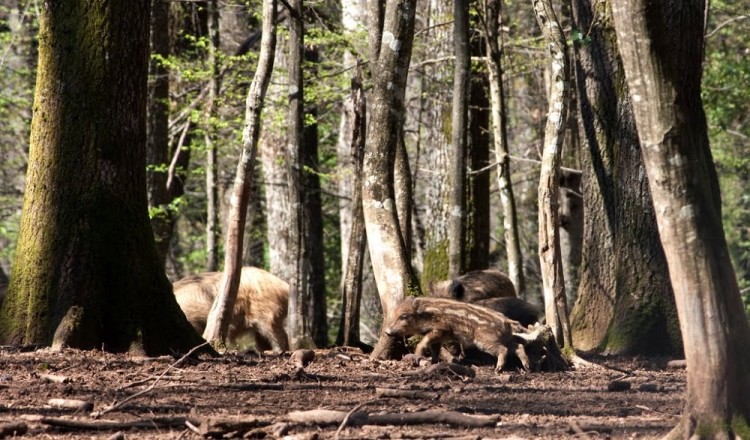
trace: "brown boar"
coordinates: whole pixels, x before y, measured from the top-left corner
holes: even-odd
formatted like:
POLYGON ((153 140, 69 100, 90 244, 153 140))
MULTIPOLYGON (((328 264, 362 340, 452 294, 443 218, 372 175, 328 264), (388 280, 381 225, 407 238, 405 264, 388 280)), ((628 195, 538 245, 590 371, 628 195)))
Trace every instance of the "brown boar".
MULTIPOLYGON (((288 306, 289 284, 267 271, 254 267, 243 267, 240 284, 227 335, 230 342, 235 342, 239 337, 248 333, 253 336, 258 351, 271 350, 278 351, 287 351, 289 347, 288 337, 284 327, 288 306)), ((208 272, 187 277, 174 283, 174 292, 178 303, 189 321, 198 333, 202 334, 206 326, 207 317, 218 290, 222 272, 208 272)))
POLYGON ((530 366, 523 345, 519 345, 515 339, 513 332, 518 324, 499 313, 484 307, 443 298, 407 297, 396 308, 392 320, 385 329, 385 333, 392 337, 422 335, 422 339, 417 346, 415 351, 418 356, 423 356, 429 348, 433 362, 438 361, 442 344, 448 342, 456 342, 465 347, 474 346, 483 351, 497 357, 496 371, 500 371, 506 363, 508 354, 515 353, 527 371, 530 366))
POLYGON ((472 271, 453 279, 430 284, 430 296, 441 298, 450 298, 461 301, 473 303, 479 300, 500 297, 517 297, 516 290, 512 282, 507 275, 497 270, 491 269, 472 271))
POLYGON ((542 313, 541 309, 530 303, 519 298, 513 297, 504 297, 500 298, 492 298, 476 301, 474 304, 482 306, 503 314, 508 318, 519 322, 523 327, 527 327, 538 322, 542 313))

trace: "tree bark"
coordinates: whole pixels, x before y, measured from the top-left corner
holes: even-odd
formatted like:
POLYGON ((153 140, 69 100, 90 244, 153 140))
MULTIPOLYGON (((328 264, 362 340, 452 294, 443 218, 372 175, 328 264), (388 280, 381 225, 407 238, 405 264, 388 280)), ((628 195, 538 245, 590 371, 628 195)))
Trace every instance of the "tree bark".
POLYGON ((218 168, 216 146, 214 140, 216 128, 211 120, 221 87, 220 63, 217 57, 217 53, 220 49, 220 23, 219 6, 217 0, 208 0, 208 32, 209 36, 208 53, 208 63, 211 68, 211 76, 208 86, 208 94, 204 110, 204 121, 206 157, 206 182, 207 208, 206 231, 206 250, 207 254, 206 271, 217 271, 219 264, 219 242, 220 238, 219 223, 219 215, 220 205, 217 178, 218 168))
POLYGON ((502 61, 504 46, 500 25, 502 21, 501 0, 488 0, 485 12, 486 27, 488 50, 488 68, 489 77, 493 135, 495 158, 498 164, 497 175, 498 185, 503 213, 503 222, 504 238, 508 264, 508 274, 514 285, 520 298, 525 296, 525 279, 523 271, 523 261, 520 243, 515 197, 511 180, 510 158, 507 137, 507 114, 505 102, 502 61))
POLYGON ((242 149, 236 173, 232 195, 225 248, 224 270, 217 295, 208 316, 204 336, 207 341, 221 345, 225 341, 229 325, 229 320, 239 288, 242 265, 242 255, 243 237, 251 184, 260 129, 260 117, 265 96, 273 67, 276 38, 276 0, 263 0, 263 18, 260 54, 256 71, 248 92, 242 141, 242 149))
POLYGON ((37 81, 26 191, 19 238, 9 290, 0 317, 0 338, 4 343, 49 345, 153 355, 187 351, 201 342, 177 306, 158 256, 147 213, 146 166, 146 114, 150 2, 143 0, 126 3, 91 1, 84 8, 76 2, 51 2, 40 4, 41 13, 37 81))
POLYGON ((559 214, 558 207, 559 173, 564 126, 569 102, 569 62, 564 35, 549 0, 531 0, 542 32, 550 47, 552 83, 545 133, 538 197, 539 205, 539 247, 546 320, 558 342, 570 347, 571 341, 559 238, 559 214))
POLYGON ((579 92, 581 155, 583 176, 581 190, 584 200, 583 248, 578 297, 571 315, 571 324, 576 348, 587 351, 596 349, 611 353, 681 355, 682 345, 666 260, 659 239, 648 183, 643 177, 645 173, 631 105, 612 26, 610 7, 596 11, 603 24, 592 26, 594 2, 587 0, 576 0, 573 4, 575 27, 581 30, 590 29, 589 41, 576 45, 576 74, 579 92))
POLYGON ((739 438, 750 430, 750 374, 750 327, 744 312, 734 271, 728 253, 721 220, 721 201, 717 176, 709 146, 706 121, 701 98, 701 80, 706 4, 703 0, 675 1, 653 4, 640 0, 628 0, 612 4, 615 29, 631 97, 661 241, 664 249, 675 294, 680 326, 684 341, 688 375, 687 398, 682 420, 668 438, 739 438))
MULTIPOLYGON (((371 49, 371 65, 373 81, 371 116, 367 133, 363 168, 364 182, 362 192, 364 214, 369 248, 383 311, 384 322, 391 318, 391 313, 406 294, 416 293, 420 290, 413 276, 400 230, 396 209, 393 181, 393 170, 398 142, 398 131, 404 119, 404 95, 414 33, 415 0, 388 0, 382 14, 383 20, 379 21, 380 8, 375 8, 375 16, 370 15, 370 27, 382 36, 371 49)), ((392 357, 397 354, 395 341, 380 330, 379 341, 372 354, 375 358, 392 357)))
MULTIPOLYGON (((366 130, 366 103, 359 64, 357 66, 356 76, 352 78, 352 90, 351 97, 352 111, 348 118, 351 122, 352 129, 351 142, 351 156, 354 167, 352 169, 353 175, 351 201, 351 228, 348 237, 348 252, 342 256, 346 259, 342 287, 342 313, 336 345, 355 346, 360 345, 360 309, 362 293, 362 285, 363 265, 367 243, 362 204, 362 172, 366 130)), ((342 232, 342 239, 346 237, 342 232)))
POLYGON ((305 215, 305 198, 303 157, 304 129, 304 88, 302 70, 302 64, 304 53, 304 32, 302 16, 303 7, 302 0, 292 0, 289 20, 288 95, 288 133, 286 151, 286 163, 288 170, 288 190, 291 207, 288 222, 290 254, 293 259, 294 270, 290 279, 290 295, 288 321, 291 348, 313 348, 315 343, 312 338, 312 295, 310 281, 311 267, 310 250, 306 232, 308 219, 305 215))
POLYGON ((467 191, 466 178, 468 123, 468 103, 470 72, 469 21, 469 2, 463 1, 454 1, 453 39, 455 60, 454 67, 453 98, 451 134, 452 153, 451 160, 451 201, 449 231, 449 276, 456 277, 465 272, 466 258, 466 207, 467 191))

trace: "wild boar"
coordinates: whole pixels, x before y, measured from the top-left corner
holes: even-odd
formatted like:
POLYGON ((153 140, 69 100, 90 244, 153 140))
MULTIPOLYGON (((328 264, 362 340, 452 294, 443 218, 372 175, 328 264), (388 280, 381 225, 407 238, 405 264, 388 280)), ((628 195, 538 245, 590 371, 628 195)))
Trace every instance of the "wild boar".
POLYGON ((516 290, 512 282, 507 275, 497 270, 489 269, 469 272, 453 279, 430 284, 430 296, 441 298, 450 298, 461 301, 473 303, 479 300, 500 297, 517 297, 516 290))
POLYGON ((518 324, 495 311, 469 303, 464 303, 449 299, 422 297, 406 297, 395 309, 392 320, 385 329, 385 333, 392 337, 407 337, 417 335, 424 336, 415 349, 417 356, 424 356, 428 348, 434 362, 438 361, 443 342, 456 342, 465 347, 474 346, 483 351, 497 357, 495 371, 500 371, 506 363, 508 354, 515 353, 527 371, 529 367, 529 361, 523 346, 518 344, 512 332, 518 324))
MULTIPOLYGON (((253 336, 257 350, 287 351, 289 347, 288 337, 284 327, 288 309, 289 284, 267 271, 253 267, 243 267, 239 289, 231 318, 228 334, 228 340, 233 343, 241 336, 248 333, 253 336)), ((189 321, 198 333, 202 334, 206 326, 207 317, 218 290, 222 272, 207 272, 187 277, 174 283, 174 293, 178 303, 189 321)))
POLYGON ((474 304, 482 306, 503 314, 508 318, 519 322, 523 327, 527 327, 538 322, 542 313, 539 308, 532 304, 519 298, 513 297, 504 297, 500 298, 492 298, 476 301, 474 304))

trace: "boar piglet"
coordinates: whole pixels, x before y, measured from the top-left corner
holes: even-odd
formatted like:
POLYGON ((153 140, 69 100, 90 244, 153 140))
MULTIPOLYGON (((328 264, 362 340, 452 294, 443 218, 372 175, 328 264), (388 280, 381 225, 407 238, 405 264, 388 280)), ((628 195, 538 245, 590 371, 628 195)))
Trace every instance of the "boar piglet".
POLYGON ((518 345, 513 334, 514 322, 497 312, 483 307, 448 299, 421 297, 407 297, 395 309, 392 320, 386 328, 385 333, 393 337, 399 336, 406 337, 417 335, 424 336, 415 349, 417 356, 424 356, 427 349, 429 349, 434 363, 439 360, 439 354, 443 343, 454 341, 465 347, 474 346, 483 351, 497 357, 496 371, 500 371, 505 364, 508 354, 515 353, 527 371, 529 367, 529 360, 522 345, 518 345))
POLYGON ((472 303, 484 299, 499 297, 516 297, 517 295, 514 285, 507 275, 497 270, 492 269, 472 271, 452 279, 430 284, 430 297, 449 298, 472 303))
MULTIPOLYGON (((289 348, 288 337, 284 327, 288 306, 289 284, 267 271, 253 267, 243 267, 239 289, 230 320, 228 339, 232 343, 247 332, 253 336, 258 351, 270 350, 286 352, 289 348)), ((177 301, 190 323, 200 335, 205 330, 207 317, 217 293, 222 276, 222 272, 209 272, 187 277, 174 283, 174 291, 177 301)))

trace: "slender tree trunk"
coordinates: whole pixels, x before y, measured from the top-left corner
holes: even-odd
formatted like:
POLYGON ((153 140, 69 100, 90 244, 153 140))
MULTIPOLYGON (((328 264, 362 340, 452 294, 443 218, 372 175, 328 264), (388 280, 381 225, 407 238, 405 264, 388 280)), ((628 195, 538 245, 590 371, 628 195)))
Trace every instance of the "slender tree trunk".
POLYGON ((515 286, 519 296, 524 298, 525 288, 525 279, 523 271, 523 260, 521 250, 515 198, 511 178, 511 171, 510 158, 507 139, 507 115, 505 100, 502 61, 504 46, 502 34, 500 28, 502 13, 502 0, 488 0, 485 13, 488 53, 488 67, 492 120, 492 125, 495 157, 498 164, 497 175, 498 185, 503 213, 503 230, 508 263, 508 274, 515 286))
MULTIPOLYGON (((393 182, 393 170, 398 142, 398 130, 404 119, 404 95, 413 37, 416 1, 408 0, 400 3, 396 0, 387 0, 384 9, 376 8, 370 15, 370 26, 382 39, 371 39, 371 65, 373 80, 371 116, 367 133, 363 169, 365 179, 362 196, 368 243, 385 322, 389 321, 392 312, 405 295, 418 292, 419 288, 412 274, 401 234, 397 215, 393 182)), ((372 354, 373 358, 396 356, 396 342, 381 331, 379 341, 372 354)))
POLYGON ((260 117, 273 66, 276 40, 276 0, 263 0, 263 17, 261 47, 257 68, 247 96, 245 122, 242 139, 242 150, 237 169, 231 201, 227 235, 225 247, 224 271, 218 292, 208 316, 204 335, 205 339, 215 344, 219 341, 222 346, 227 334, 231 314, 238 291, 242 266, 242 252, 244 228, 251 184, 260 129, 260 117))
POLYGON ((736 278, 728 253, 722 226, 719 185, 709 146, 706 121, 701 98, 702 59, 706 4, 703 0, 677 1, 653 4, 640 0, 626 0, 612 5, 615 28, 632 102, 662 244, 667 258, 685 347, 688 376, 686 407, 681 421, 667 438, 740 438, 750 431, 750 327, 743 309, 736 278))
POLYGON ((348 238, 347 254, 342 255, 346 260, 342 286, 342 315, 336 345, 355 346, 360 345, 360 307, 361 303, 363 266, 367 242, 362 206, 362 162, 365 149, 366 113, 366 104, 359 65, 357 65, 356 75, 352 80, 352 91, 351 95, 352 113, 348 117, 351 122, 352 129, 351 142, 351 153, 353 165, 352 197, 351 204, 351 229, 348 238))
POLYGON ((569 347, 571 342, 559 239, 559 214, 558 207, 559 173, 564 126, 569 102, 568 92, 570 87, 568 54, 564 36, 558 22, 550 0, 532 0, 538 23, 549 45, 552 64, 551 68, 553 81, 546 126, 538 197, 539 205, 539 246, 544 296, 546 321, 558 341, 569 347))
POLYGON ((180 311, 158 256, 147 213, 146 166, 146 116, 150 2, 144 0, 129 2, 90 1, 82 8, 75 2, 41 2, 39 58, 24 208, 9 291, 0 314, 0 339, 3 343, 48 345, 123 352, 127 351, 152 355, 186 351, 201 342, 180 311))
MULTIPOLYGON (((325 263, 323 232, 323 218, 321 196, 321 187, 319 175, 320 169, 318 147, 318 127, 317 122, 318 112, 316 103, 310 103, 306 113, 305 120, 309 119, 316 121, 305 125, 303 131, 302 156, 302 166, 305 227, 305 235, 304 239, 309 257, 310 267, 308 283, 310 292, 311 316, 311 336, 315 344, 319 347, 328 347, 328 328, 327 317, 325 263)), ((306 72, 312 72, 316 70, 314 66, 319 62, 319 49, 313 46, 305 48, 304 53, 307 64, 306 72)))
POLYGON ((302 70, 302 64, 304 53, 304 30, 302 16, 303 7, 302 0, 292 0, 289 21, 288 96, 289 102, 287 147, 286 152, 286 164, 288 168, 288 187, 291 210, 289 214, 290 253, 296 266, 290 281, 290 294, 288 324, 291 347, 296 348, 307 348, 315 346, 312 338, 313 316, 310 277, 311 271, 310 248, 306 233, 309 220, 305 215, 305 199, 303 151, 304 135, 304 88, 302 70))
POLYGON ((455 62, 454 67, 453 100, 451 135, 452 152, 451 163, 451 200, 449 238, 449 276, 454 277, 465 272, 466 258, 466 200, 467 196, 466 175, 468 127, 468 105, 470 70, 469 24, 469 1, 454 1, 454 11, 453 30, 455 62))
POLYGON ((206 154, 206 183, 207 205, 206 236, 206 248, 207 256, 206 271, 218 271, 219 249, 219 211, 220 207, 217 177, 218 168, 216 146, 214 140, 216 129, 211 120, 221 87, 220 70, 220 62, 217 57, 217 53, 220 49, 220 29, 218 0, 208 0, 208 31, 209 35, 208 56, 208 62, 211 67, 211 78, 208 85, 209 89, 204 111, 204 122, 206 154))
POLYGON ((147 186, 150 216, 158 254, 163 265, 169 249, 174 222, 174 213, 169 204, 172 200, 167 185, 167 169, 169 162, 169 132, 168 128, 169 110, 169 72, 163 61, 170 55, 169 31, 169 3, 165 1, 153 1, 150 24, 150 42, 152 56, 149 61, 149 75, 147 117, 147 186))

